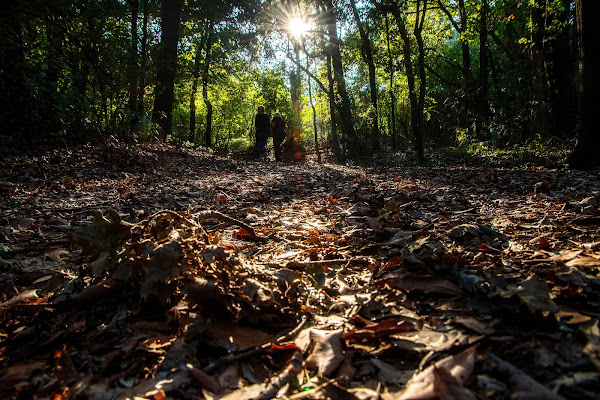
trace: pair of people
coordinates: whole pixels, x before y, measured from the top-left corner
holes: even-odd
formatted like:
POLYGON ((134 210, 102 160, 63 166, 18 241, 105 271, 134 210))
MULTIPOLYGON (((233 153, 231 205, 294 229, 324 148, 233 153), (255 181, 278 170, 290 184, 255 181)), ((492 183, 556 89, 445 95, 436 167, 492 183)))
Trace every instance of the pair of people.
POLYGON ((267 143, 268 137, 272 135, 275 155, 277 161, 281 160, 281 146, 286 136, 286 129, 285 122, 279 112, 275 112, 271 121, 269 115, 265 113, 265 109, 262 105, 257 108, 257 114, 255 118, 255 127, 256 141, 255 150, 257 154, 257 158, 261 158, 262 154, 268 154, 267 143))

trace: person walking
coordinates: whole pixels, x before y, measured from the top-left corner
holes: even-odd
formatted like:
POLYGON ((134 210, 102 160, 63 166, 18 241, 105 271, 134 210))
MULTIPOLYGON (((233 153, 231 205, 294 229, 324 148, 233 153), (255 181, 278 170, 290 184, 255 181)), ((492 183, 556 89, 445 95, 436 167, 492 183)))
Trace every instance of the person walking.
POLYGON ((264 106, 260 105, 257 110, 257 113, 255 117, 255 135, 256 139, 255 148, 257 155, 257 159, 261 158, 262 154, 267 154, 267 141, 269 136, 270 130, 270 118, 265 112, 264 106))
POLYGON ((286 125, 284 120, 279 112, 275 112, 272 119, 271 124, 271 130, 273 138, 273 144, 275 155, 276 162, 281 160, 281 146, 286 137, 287 130, 286 125))

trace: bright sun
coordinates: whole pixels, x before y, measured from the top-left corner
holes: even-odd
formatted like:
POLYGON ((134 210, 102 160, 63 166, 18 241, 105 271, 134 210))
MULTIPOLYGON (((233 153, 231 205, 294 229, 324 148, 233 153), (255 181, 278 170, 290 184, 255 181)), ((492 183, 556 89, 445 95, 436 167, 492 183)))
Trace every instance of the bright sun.
POLYGON ((289 20, 288 25, 288 31, 292 36, 296 38, 300 38, 303 34, 310 30, 310 24, 306 21, 298 17, 294 17, 289 20))

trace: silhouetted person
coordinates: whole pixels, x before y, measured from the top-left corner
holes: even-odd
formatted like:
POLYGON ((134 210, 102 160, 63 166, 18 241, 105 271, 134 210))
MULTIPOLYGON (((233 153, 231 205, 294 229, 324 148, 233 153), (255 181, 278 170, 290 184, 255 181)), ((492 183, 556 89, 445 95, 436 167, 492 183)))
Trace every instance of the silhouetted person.
POLYGON ((257 113, 255 119, 255 129, 256 143, 255 147, 257 155, 257 159, 260 159, 262 154, 267 154, 267 140, 269 135, 270 129, 270 120, 269 116, 265 113, 265 109, 262 105, 258 107, 257 113))
POLYGON ((272 119, 271 124, 271 130, 273 138, 273 144, 275 155, 277 161, 281 160, 281 146, 286 137, 286 125, 284 120, 279 112, 275 112, 272 119))

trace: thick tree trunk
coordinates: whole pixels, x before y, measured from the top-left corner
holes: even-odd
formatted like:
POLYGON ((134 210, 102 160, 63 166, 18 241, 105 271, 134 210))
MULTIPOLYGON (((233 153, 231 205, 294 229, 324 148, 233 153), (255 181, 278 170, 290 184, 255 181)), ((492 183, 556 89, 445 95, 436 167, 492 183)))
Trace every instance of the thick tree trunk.
POLYGON ((533 99, 532 103, 533 113, 532 118, 534 133, 545 137, 549 135, 550 123, 550 115, 549 111, 547 77, 545 68, 544 49, 545 32, 544 19, 544 14, 546 6, 546 0, 536 0, 531 4, 530 11, 531 33, 531 62, 533 81, 533 99))
MULTIPOLYGON (((572 49, 570 32, 568 28, 562 28, 549 43, 546 56, 548 60, 547 66, 548 80, 551 88, 550 103, 550 108, 554 114, 552 120, 552 135, 561 138, 574 138, 577 125, 577 107, 576 90, 573 86, 574 77, 576 72, 576 49, 572 49)), ((569 21, 574 17, 570 11, 573 0, 562 0, 564 11, 557 16, 560 23, 568 27, 569 21)))
POLYGON ((350 2, 355 20, 357 24, 362 43, 361 52, 363 60, 368 67, 369 75, 370 96, 372 111, 370 116, 372 125, 371 136, 371 144, 373 152, 379 151, 380 147, 380 135, 378 123, 377 90, 375 65, 373 60, 371 44, 370 38, 365 30, 357 9, 355 0, 350 0, 350 2))
POLYGON ((341 42, 338 36, 336 23, 337 19, 334 6, 332 0, 325 0, 327 11, 330 15, 327 25, 329 40, 326 50, 332 59, 333 75, 335 81, 338 94, 340 97, 340 104, 339 108, 341 116, 340 121, 342 137, 342 142, 344 142, 347 151, 348 143, 356 137, 354 125, 354 121, 351 109, 350 98, 347 91, 346 84, 343 72, 343 66, 340 47, 341 42))
POLYGON ((179 37, 179 28, 182 5, 182 0, 163 0, 161 12, 161 37, 160 50, 157 62, 157 71, 155 93, 154 107, 152 115, 152 121, 158 128, 159 137, 161 141, 165 141, 168 135, 172 134, 172 117, 174 97, 174 90, 175 76, 177 68, 177 48, 179 37))
POLYGON ((568 161, 572 167, 580 169, 591 169, 600 167, 600 158, 598 154, 600 147, 600 135, 595 114, 597 113, 596 98, 600 90, 600 78, 598 74, 600 67, 600 43, 597 39, 598 31, 595 18, 600 14, 600 0, 576 0, 576 13, 578 33, 579 49, 580 101, 578 121, 578 142, 568 161))
POLYGON ((300 48, 298 42, 294 40, 293 45, 294 62, 297 68, 290 70, 290 95, 292 103, 292 116, 288 120, 289 127, 288 134, 288 143, 296 147, 300 145, 302 138, 302 131, 301 115, 302 105, 301 101, 302 95, 302 86, 301 71, 299 55, 300 48))
MULTIPOLYGON (((403 56, 409 93, 409 101, 411 112, 411 128, 413 133, 415 149, 419 162, 424 162, 424 153, 422 125, 423 118, 422 111, 419 107, 419 103, 417 91, 415 83, 415 77, 411 55, 411 46, 404 18, 403 12, 394 4, 392 11, 397 23, 399 29, 402 42, 403 56)), ((416 14, 417 22, 419 14, 416 14)))
MULTIPOLYGON (((25 56, 21 22, 16 18, 7 18, 7 22, 3 29, 4 34, 0 39, 0 59, 2 63, 0 70, 0 120, 0 132, 10 134, 17 131, 25 137, 33 137, 31 128, 34 123, 32 112, 32 103, 29 89, 26 84, 25 67, 25 56)), ((8 7, 11 12, 10 8, 19 6, 14 4, 8 7)))

